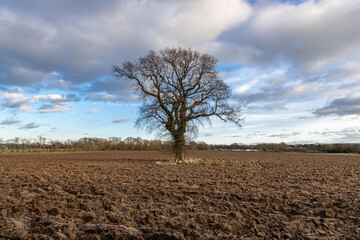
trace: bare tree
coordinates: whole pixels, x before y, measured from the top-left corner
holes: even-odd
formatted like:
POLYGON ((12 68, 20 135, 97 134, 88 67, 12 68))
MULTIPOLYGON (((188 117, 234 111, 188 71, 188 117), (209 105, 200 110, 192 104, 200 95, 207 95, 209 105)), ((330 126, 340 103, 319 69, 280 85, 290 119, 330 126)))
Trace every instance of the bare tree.
POLYGON ((13 140, 13 141, 15 145, 16 152, 19 152, 19 148, 20 148, 19 144, 20 142, 20 138, 19 137, 15 137, 13 140))
POLYGON ((38 143, 40 147, 40 151, 44 150, 46 143, 46 138, 40 135, 38 137, 38 143))
POLYGON ((216 67, 217 59, 209 54, 203 54, 191 49, 173 48, 167 48, 156 52, 151 50, 148 55, 136 61, 124 61, 121 66, 113 66, 113 74, 120 79, 125 79, 133 83, 136 91, 143 102, 140 108, 140 115, 136 122, 137 127, 146 126, 149 132, 155 131, 161 134, 166 133, 170 134, 174 143, 173 149, 176 157, 175 161, 183 161, 185 157, 185 149, 186 137, 192 134, 196 136, 199 125, 206 121, 210 123, 210 117, 215 116, 226 122, 231 122, 240 127, 242 122, 240 114, 240 106, 235 105, 233 106, 228 103, 231 93, 231 89, 220 77, 216 67))
POLYGON ((28 151, 29 150, 29 146, 31 142, 31 140, 30 139, 22 138, 21 141, 24 152, 25 150, 28 151))
POLYGON ((114 145, 114 149, 117 150, 119 150, 119 146, 122 140, 120 137, 109 137, 109 139, 112 143, 114 145))

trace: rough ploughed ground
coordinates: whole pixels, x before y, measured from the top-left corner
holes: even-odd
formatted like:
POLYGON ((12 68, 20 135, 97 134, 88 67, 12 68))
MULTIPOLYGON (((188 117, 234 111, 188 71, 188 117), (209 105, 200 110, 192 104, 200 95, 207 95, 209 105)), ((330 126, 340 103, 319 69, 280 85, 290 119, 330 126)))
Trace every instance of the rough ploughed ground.
POLYGON ((319 154, 293 154, 242 152, 199 152, 192 152, 194 157, 204 159, 199 164, 157 164, 156 161, 171 159, 171 154, 156 152, 112 152, 43 154, 0 154, 0 239, 360 239, 360 156, 319 154))

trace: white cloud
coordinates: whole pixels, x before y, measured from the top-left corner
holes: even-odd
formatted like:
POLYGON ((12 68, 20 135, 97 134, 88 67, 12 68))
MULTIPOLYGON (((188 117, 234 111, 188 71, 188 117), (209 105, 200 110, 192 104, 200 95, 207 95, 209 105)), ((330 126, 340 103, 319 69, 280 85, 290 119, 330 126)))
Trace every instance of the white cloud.
POLYGON ((221 1, 215 0, 201 0, 197 1, 185 1, 185 4, 178 4, 181 2, 178 2, 172 12, 171 16, 168 16, 169 21, 164 21, 165 25, 166 31, 170 33, 172 37, 178 41, 192 45, 198 42, 215 40, 214 39, 222 32, 238 25, 247 20, 251 13, 251 7, 245 1, 233 0, 225 0, 221 1))
POLYGON ((49 94, 47 95, 36 95, 32 97, 33 101, 36 102, 42 101, 59 102, 66 102, 67 100, 67 98, 58 94, 49 94))
POLYGON ((326 0, 318 1, 310 0, 301 4, 296 5, 265 1, 257 5, 250 20, 245 25, 223 35, 218 41, 233 44, 234 51, 239 48, 246 48, 253 49, 253 53, 249 50, 247 59, 251 59, 256 62, 260 62, 273 64, 274 62, 281 61, 289 62, 301 68, 307 72, 318 72, 338 63, 360 57, 360 31, 357 26, 360 21, 360 0, 354 0, 341 1, 335 0, 326 0))
POLYGON ((38 112, 42 113, 57 112, 66 112, 70 110, 66 105, 68 101, 72 100, 71 98, 65 97, 58 94, 37 95, 31 96, 25 96, 23 89, 13 89, 8 91, 4 90, 0 90, 0 106, 7 108, 12 108, 17 109, 22 112, 38 112), (42 104, 42 106, 37 110, 34 108, 36 104, 42 104))
POLYGON ((45 113, 62 112, 67 112, 71 110, 70 108, 64 105, 56 104, 43 104, 38 110, 39 113, 45 113))
POLYGON ((99 109, 93 108, 92 109, 88 109, 90 110, 87 112, 92 113, 94 114, 99 112, 99 109))

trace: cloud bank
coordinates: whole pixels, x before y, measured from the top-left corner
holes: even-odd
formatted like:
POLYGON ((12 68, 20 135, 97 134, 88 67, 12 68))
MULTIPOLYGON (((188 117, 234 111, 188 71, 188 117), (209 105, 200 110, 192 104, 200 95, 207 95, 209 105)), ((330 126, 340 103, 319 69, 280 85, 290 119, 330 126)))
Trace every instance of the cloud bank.
MULTIPOLYGON (((96 113, 100 109, 106 113, 106 106, 138 103, 130 82, 116 80, 111 73, 112 65, 143 56, 151 49, 157 50, 166 47, 189 47, 212 54, 219 59, 219 70, 224 80, 233 88, 234 96, 231 101, 243 105, 248 119, 263 122, 262 127, 271 117, 287 115, 288 123, 292 126, 294 119, 299 122, 295 128, 315 118, 327 120, 337 117, 346 120, 359 116, 360 68, 360 29, 357 25, 360 21, 360 0, 310 0, 298 1, 262 0, 257 1, 235 0, 183 0, 112 0, 98 1, 92 0, 62 1, 33 0, 20 3, 15 1, 1 1, 0 7, 0 110, 10 114, 4 115, 2 125, 10 127, 19 123, 11 123, 11 120, 18 119, 17 114, 32 114, 43 117, 49 115, 79 113, 84 104, 98 103, 102 107, 85 110, 86 114, 96 113)), ((290 138, 290 135, 283 135, 282 139, 290 138)), ((105 122, 112 122, 112 118, 108 118, 105 122)), ((301 132, 298 128, 290 132, 301 132)), ((37 122, 37 117, 29 121, 37 122)))

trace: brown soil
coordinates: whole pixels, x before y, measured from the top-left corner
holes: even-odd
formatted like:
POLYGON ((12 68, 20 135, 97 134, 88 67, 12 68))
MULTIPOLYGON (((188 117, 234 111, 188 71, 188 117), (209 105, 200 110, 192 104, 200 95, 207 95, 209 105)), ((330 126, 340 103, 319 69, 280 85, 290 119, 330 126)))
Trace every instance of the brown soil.
POLYGON ((360 239, 360 156, 342 155, 259 153, 253 152, 193 152, 194 157, 204 159, 198 164, 159 164, 155 162, 172 158, 168 154, 156 152, 97 152, 93 153, 32 154, 0 154, 0 239, 360 239))

